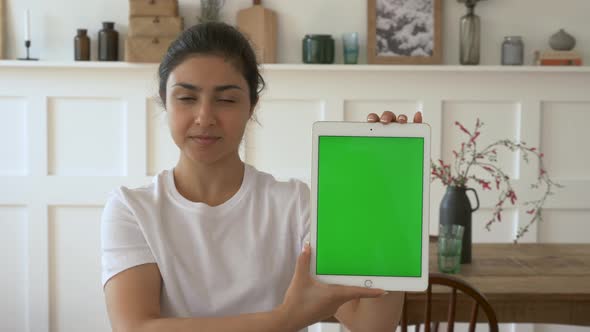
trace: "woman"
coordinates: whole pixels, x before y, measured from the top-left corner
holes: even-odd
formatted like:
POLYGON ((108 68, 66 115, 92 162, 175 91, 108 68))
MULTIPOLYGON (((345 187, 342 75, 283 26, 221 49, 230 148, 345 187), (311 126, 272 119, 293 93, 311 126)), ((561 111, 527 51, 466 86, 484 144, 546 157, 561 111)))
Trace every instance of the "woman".
MULTIPOLYGON (((354 331, 391 331, 399 319, 400 305, 403 294, 386 294, 383 290, 321 284, 309 276, 310 247, 305 242, 309 227, 309 189, 300 181, 280 182, 240 160, 238 150, 247 122, 251 119, 264 83, 258 71, 255 55, 248 42, 236 29, 221 23, 208 23, 189 28, 171 45, 159 68, 159 93, 168 115, 172 138, 182 153, 176 166, 155 176, 152 184, 136 189, 120 188, 112 193, 104 209, 102 220, 102 278, 108 311, 113 331, 297 331, 333 315, 354 331)), ((396 120, 392 112, 385 112, 380 119, 376 114, 369 114, 369 121, 391 122, 396 120)), ((413 120, 422 121, 419 112, 413 120)), ((406 122, 405 116, 400 115, 399 122, 406 122)))

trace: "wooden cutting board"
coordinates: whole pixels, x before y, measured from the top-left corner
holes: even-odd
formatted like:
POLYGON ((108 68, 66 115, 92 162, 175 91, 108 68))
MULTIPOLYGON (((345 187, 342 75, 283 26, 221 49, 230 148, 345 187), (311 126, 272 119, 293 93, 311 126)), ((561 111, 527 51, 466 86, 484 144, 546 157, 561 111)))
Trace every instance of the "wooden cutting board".
POLYGON ((4 59, 4 27, 6 24, 5 8, 4 4, 4 0, 0 0, 0 59, 4 59))
POLYGON ((254 0, 254 5, 246 9, 240 10, 237 15, 237 25, 240 31, 246 35, 250 40, 256 52, 257 58, 259 63, 277 63, 277 45, 277 16, 275 12, 262 6, 260 0, 254 0))

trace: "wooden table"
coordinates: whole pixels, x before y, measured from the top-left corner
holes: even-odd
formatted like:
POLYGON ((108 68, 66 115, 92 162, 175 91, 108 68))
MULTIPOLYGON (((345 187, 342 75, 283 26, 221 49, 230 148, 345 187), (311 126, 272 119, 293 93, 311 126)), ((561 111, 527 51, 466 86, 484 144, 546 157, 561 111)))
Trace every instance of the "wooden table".
MULTIPOLYGON (((590 244, 571 245, 567 244, 474 244, 472 248, 472 263, 462 265, 461 272, 457 275, 472 284, 486 296, 495 310, 500 323, 540 323, 590 326, 590 244)), ((424 312, 424 293, 408 293, 408 322, 423 322, 424 312)), ((446 321, 448 296, 439 290, 433 289, 433 320, 446 321)), ((469 321, 469 306, 466 298, 458 297, 457 321, 469 321)), ((430 258, 430 271, 437 272, 436 243, 431 243, 430 258)), ((481 314, 479 320, 486 321, 481 314)))

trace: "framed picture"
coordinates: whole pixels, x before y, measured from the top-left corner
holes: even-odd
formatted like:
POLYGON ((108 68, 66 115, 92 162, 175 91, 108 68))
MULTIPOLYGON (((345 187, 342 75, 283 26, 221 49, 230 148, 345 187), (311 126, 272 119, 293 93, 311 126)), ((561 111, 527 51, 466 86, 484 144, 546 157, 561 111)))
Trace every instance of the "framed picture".
POLYGON ((441 0, 368 0, 367 61, 371 64, 440 64, 442 59, 441 31, 442 27, 441 20, 441 0))

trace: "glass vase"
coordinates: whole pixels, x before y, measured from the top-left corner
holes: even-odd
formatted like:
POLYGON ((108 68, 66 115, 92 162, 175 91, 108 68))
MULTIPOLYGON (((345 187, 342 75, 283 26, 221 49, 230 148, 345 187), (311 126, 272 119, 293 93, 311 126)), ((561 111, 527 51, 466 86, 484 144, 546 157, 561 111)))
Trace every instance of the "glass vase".
POLYGON ((467 6, 468 10, 467 14, 461 17, 460 24, 460 63, 463 65, 478 65, 480 61, 480 27, 481 29, 480 17, 474 14, 474 10, 475 4, 467 6))

